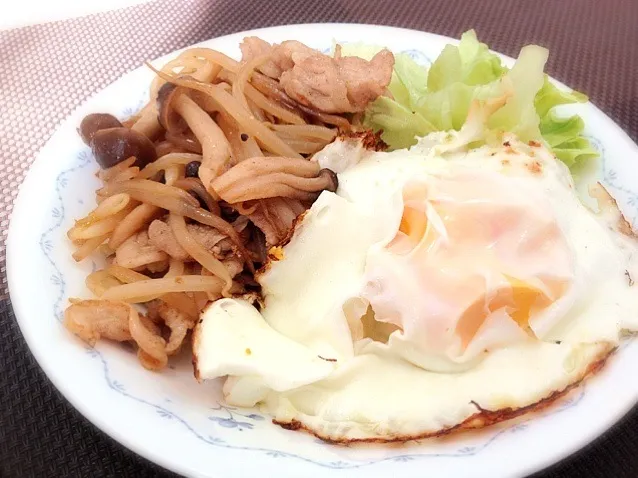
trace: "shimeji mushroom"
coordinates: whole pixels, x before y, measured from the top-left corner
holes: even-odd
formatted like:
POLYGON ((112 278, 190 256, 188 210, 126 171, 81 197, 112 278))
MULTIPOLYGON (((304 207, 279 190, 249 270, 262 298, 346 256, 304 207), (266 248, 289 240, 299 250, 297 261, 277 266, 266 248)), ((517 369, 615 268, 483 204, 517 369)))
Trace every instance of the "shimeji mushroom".
POLYGON ((223 132, 207 112, 203 109, 189 96, 185 90, 170 83, 166 83, 160 89, 158 97, 159 120, 168 132, 174 134, 182 134, 186 128, 190 129, 201 145, 203 158, 198 173, 203 184, 214 198, 214 192, 210 187, 211 181, 224 171, 230 160, 230 145, 223 132))
POLYGON ((78 131, 85 144, 90 145, 94 135, 97 131, 110 128, 123 127, 122 123, 114 116, 106 113, 96 113, 85 116, 81 123, 78 131))
POLYGON ((103 168, 109 168, 131 157, 137 158, 134 166, 143 167, 157 159, 155 147, 153 143, 144 135, 136 131, 123 127, 116 127, 114 128, 102 129, 94 133, 90 145, 98 163, 103 168))
POLYGON ((255 157, 241 162, 213 181, 212 186, 216 193, 224 200, 229 203, 235 203, 257 199, 277 197, 284 197, 306 201, 313 201, 322 190, 336 191, 338 184, 337 175, 329 169, 320 169, 318 163, 303 159, 280 157, 255 157))
POLYGON ((90 145, 98 163, 104 169, 109 168, 131 157, 136 157, 135 166, 143 167, 157 158, 154 144, 143 134, 125 127, 117 118, 112 115, 103 113, 88 114, 82 121, 79 128, 79 134, 86 144, 90 145))

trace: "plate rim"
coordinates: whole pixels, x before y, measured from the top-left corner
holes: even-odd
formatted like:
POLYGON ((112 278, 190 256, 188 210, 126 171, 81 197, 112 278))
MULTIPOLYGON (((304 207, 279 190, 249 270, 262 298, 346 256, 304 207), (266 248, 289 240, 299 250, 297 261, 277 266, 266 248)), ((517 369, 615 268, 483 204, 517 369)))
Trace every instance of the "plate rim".
MULTIPOLYGON (((6 273, 11 305, 21 333, 36 361, 47 378, 62 395, 66 401, 94 426, 123 446, 140 456, 169 470, 179 473, 199 474, 184 462, 175 462, 133 440, 129 440, 126 434, 95 413, 91 408, 76 397, 68 383, 68 379, 46 360, 41 349, 33 345, 35 341, 32 328, 27 326, 28 319, 18 285, 19 281, 16 264, 17 256, 14 251, 20 250, 19 237, 15 231, 20 229, 24 214, 16 215, 15 212, 28 211, 29 203, 24 191, 31 182, 36 183, 37 171, 42 168, 42 155, 59 131, 108 88, 115 83, 123 81, 129 76, 144 68, 143 65, 126 72, 104 87, 92 94, 75 108, 58 125, 38 152, 18 190, 11 215, 6 242, 6 273)), ((337 28, 380 29, 391 31, 399 31, 407 35, 423 35, 430 38, 435 37, 441 42, 458 44, 458 39, 430 32, 386 25, 332 22, 279 25, 231 33, 201 41, 180 49, 172 51, 153 60, 152 63, 163 62, 184 50, 196 46, 243 35, 257 35, 285 29, 312 28, 330 26, 337 28)), ((561 455, 545 459, 541 457, 535 461, 535 465, 520 472, 533 473, 551 466, 585 448, 604 435, 636 406, 638 401, 626 407, 618 408, 611 418, 602 429, 591 430, 582 440, 572 441, 573 446, 566 446, 561 455)), ((638 152, 638 146, 622 128, 590 100, 590 105, 609 127, 615 129, 616 134, 620 134, 638 152)), ((563 83, 552 78, 559 87, 568 88, 563 83)), ((502 58, 513 61, 511 57, 495 52, 502 58)), ((337 470, 326 470, 326 474, 337 470)))

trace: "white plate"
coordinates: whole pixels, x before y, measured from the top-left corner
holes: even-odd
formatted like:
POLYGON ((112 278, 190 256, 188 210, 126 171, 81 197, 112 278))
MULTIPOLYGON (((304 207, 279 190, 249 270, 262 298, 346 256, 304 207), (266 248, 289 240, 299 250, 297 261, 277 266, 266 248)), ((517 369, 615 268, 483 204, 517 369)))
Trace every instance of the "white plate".
MULTIPOLYGON (((635 404, 638 398, 638 381, 634 366, 638 361, 638 341, 626 342, 601 373, 540 416, 526 417, 481 431, 401 446, 342 447, 324 444, 309 435, 281 429, 254 410, 239 410, 222 405, 218 383, 196 384, 188 359, 161 374, 150 373, 140 367, 134 355, 117 345, 102 343, 95 349, 89 349, 60 326, 62 315, 68 296, 90 296, 84 285, 84 278, 95 264, 75 265, 65 233, 71 224, 90 210, 98 183, 93 174, 97 169, 88 148, 81 143, 75 129, 85 114, 104 110, 125 118, 145 103, 152 73, 144 67, 122 77, 84 104, 67 120, 44 147, 25 180, 15 205, 8 243, 8 273, 12 302, 22 331, 34 355, 51 380, 82 414, 126 447, 167 468, 186 475, 228 478, 267 475, 283 477, 369 477, 402 476, 506 477, 527 474, 551 464, 582 447, 613 424, 635 404)), ((396 52, 409 51, 418 62, 427 63, 452 39, 416 31, 374 26, 333 24, 284 26, 231 35, 202 43, 238 58, 238 44, 247 33, 274 42, 295 38, 323 51, 331 47, 333 40, 385 45, 396 52)), ((631 166, 638 161, 638 148, 619 127, 592 104, 572 108, 584 117, 590 137, 603 156, 601 176, 633 224, 638 220, 638 169, 631 166)))

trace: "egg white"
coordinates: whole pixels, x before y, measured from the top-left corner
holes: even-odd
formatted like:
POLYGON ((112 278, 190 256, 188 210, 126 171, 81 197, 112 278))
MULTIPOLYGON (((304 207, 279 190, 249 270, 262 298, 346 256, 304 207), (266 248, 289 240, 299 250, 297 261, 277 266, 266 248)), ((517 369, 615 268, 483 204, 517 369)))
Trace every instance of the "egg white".
MULTIPOLYGON (((259 278, 266 303, 260 316, 249 304, 227 298, 210 305, 197 329, 193 348, 200 378, 209 379, 229 375, 224 390, 228 403, 250 407, 258 403, 280 423, 296 422, 327 440, 403 439, 429 435, 460 424, 480 411, 527 407, 582 379, 618 343, 624 331, 638 331, 638 295, 631 279, 638 276, 636 240, 618 232, 618 215, 595 213, 586 208, 577 196, 569 171, 543 147, 526 145, 511 138, 502 146, 481 148, 468 152, 446 153, 447 133, 427 137, 408 151, 373 153, 335 143, 318 159, 322 166, 349 165, 339 172, 339 189, 335 193, 324 192, 300 222, 280 261, 272 262, 259 278), (530 325, 536 338, 525 336, 485 353, 478 350, 467 360, 425 351, 405 340, 399 331, 392 332, 387 343, 362 336, 360 319, 369 305, 361 297, 369 251, 387 243, 397 230, 402 210, 401 190, 407 181, 433 174, 454 175, 458 171, 495 172, 521 183, 521 193, 542 194, 568 242, 575 266, 575 280, 568 292, 530 325), (247 356, 246 348, 259 352, 247 356)), ((418 293, 405 284, 405 298, 418 293)))

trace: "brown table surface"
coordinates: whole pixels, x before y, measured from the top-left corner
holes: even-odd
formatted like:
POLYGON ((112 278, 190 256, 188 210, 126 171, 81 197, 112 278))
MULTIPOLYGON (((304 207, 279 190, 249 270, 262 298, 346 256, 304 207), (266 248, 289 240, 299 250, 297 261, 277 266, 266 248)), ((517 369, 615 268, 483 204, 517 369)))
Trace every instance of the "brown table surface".
MULTIPOLYGON (((394 25, 456 37, 469 28, 476 29, 480 38, 496 50, 514 56, 524 44, 535 43, 548 47, 551 53, 547 71, 556 78, 590 95, 591 100, 625 129, 634 140, 638 140, 638 0, 399 0, 395 1, 367 0, 159 0, 152 3, 94 16, 0 32, 0 213, 2 285, 0 292, 0 477, 123 476, 173 476, 120 446, 88 422, 63 399, 36 364, 18 330, 5 287, 4 242, 12 201, 28 166, 60 121, 81 101, 142 62, 196 42, 234 32, 271 25, 320 22, 347 22, 394 25)), ((587 448, 550 469, 541 472, 537 477, 638 477, 638 411, 637 407, 621 422, 587 448)))

